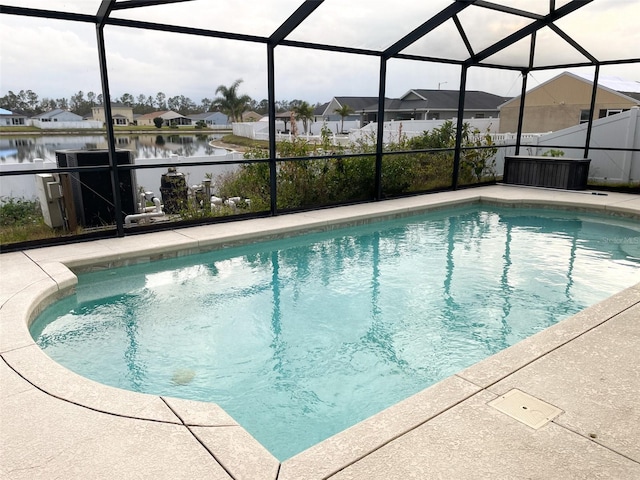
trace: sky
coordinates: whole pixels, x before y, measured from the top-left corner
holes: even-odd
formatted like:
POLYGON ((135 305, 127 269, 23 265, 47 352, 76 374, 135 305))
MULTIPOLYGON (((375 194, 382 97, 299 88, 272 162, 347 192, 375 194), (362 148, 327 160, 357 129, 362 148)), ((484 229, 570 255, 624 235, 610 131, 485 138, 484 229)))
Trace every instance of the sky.
MULTIPOLYGON (((154 96, 161 91, 168 97, 183 95, 198 103, 204 98, 216 98, 216 87, 242 79, 240 91, 259 101, 267 96, 266 46, 262 44, 209 38, 112 26, 105 26, 105 38, 111 95, 114 99, 124 94, 154 96)), ((95 27, 87 23, 21 17, 3 14, 0 9, 0 97, 9 91, 32 90, 41 98, 68 98, 79 91, 101 93, 95 27)), ((387 0, 326 0, 287 38, 296 40, 378 50, 384 49, 450 4, 453 0, 400 0, 393 9, 387 0)), ((277 100, 306 100, 312 104, 328 102, 333 96, 378 96, 380 59, 373 57, 278 46, 275 50, 277 100)), ((176 4, 116 11, 112 16, 267 37, 301 4, 303 0, 195 0, 176 4)), ((557 22, 557 26, 599 60, 640 58, 639 0, 596 0, 557 22)), ((387 64, 386 97, 399 97, 411 89, 459 89, 460 66, 392 59, 387 64)), ((478 52, 528 23, 518 17, 473 6, 458 14, 474 51, 478 52)), ((469 55, 453 23, 449 21, 406 49, 405 53, 463 60, 469 55)), ((471 68, 467 78, 467 90, 481 90, 507 97, 520 95, 521 72, 483 68, 471 68)), ((543 29, 537 34, 536 66, 585 61, 583 56, 550 29, 543 29)), ((5 5, 95 14, 101 0, 0 0, 5 5)), ((529 41, 522 41, 491 59, 494 63, 524 66, 528 63, 529 41)), ((640 63, 601 67, 600 75, 616 76, 632 81, 640 81, 640 63)), ((542 0, 493 0, 500 4, 540 14, 548 14, 549 2, 542 0)), ((564 70, 535 71, 529 76, 528 87, 533 88, 564 70)), ((593 74, 593 67, 570 70, 576 73, 593 74)), ((557 9, 571 0, 555 0, 557 9)))

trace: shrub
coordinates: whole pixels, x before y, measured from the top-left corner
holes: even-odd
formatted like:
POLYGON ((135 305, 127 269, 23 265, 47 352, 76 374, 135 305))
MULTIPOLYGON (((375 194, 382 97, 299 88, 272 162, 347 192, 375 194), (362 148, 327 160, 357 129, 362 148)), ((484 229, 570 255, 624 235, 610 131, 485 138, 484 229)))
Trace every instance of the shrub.
MULTIPOLYGON (((309 160, 277 161, 276 178, 279 210, 326 205, 351 201, 372 199, 375 194, 375 133, 363 137, 346 148, 331 145, 329 133, 323 126, 320 145, 312 144, 299 137, 278 143, 276 152, 280 158, 289 158, 315 156, 319 153, 331 152, 331 156, 309 160), (344 153, 365 155, 357 157, 342 157, 344 153)), ((451 185, 451 170, 454 157, 456 130, 452 122, 448 121, 438 128, 428 131, 417 137, 409 139, 400 133, 397 140, 385 146, 385 154, 382 161, 382 190, 384 196, 396 196, 406 193, 447 187, 451 185), (431 152, 407 152, 407 150, 424 150, 435 149, 431 152)), ((239 196, 250 198, 253 211, 269 209, 270 201, 270 166, 266 163, 244 165, 234 172, 218 177, 217 185, 220 196, 239 196)), ((495 174, 495 155, 498 149, 493 145, 489 130, 484 134, 466 124, 462 133, 463 142, 460 163, 460 183, 473 183, 495 174)), ((268 151, 254 147, 245 153, 245 158, 256 159, 268 159, 268 151)))
POLYGON ((41 212, 39 202, 32 200, 5 198, 0 198, 0 244, 4 245, 12 243, 48 238, 61 234, 61 232, 56 232, 45 224, 41 212))
POLYGON ((565 152, 561 150, 557 149, 552 149, 545 151, 542 155, 542 156, 549 157, 560 157, 564 156, 565 152))
POLYGON ((34 200, 18 199, 4 197, 0 199, 0 226, 5 227, 33 225, 43 223, 43 219, 40 207, 39 202, 34 200))

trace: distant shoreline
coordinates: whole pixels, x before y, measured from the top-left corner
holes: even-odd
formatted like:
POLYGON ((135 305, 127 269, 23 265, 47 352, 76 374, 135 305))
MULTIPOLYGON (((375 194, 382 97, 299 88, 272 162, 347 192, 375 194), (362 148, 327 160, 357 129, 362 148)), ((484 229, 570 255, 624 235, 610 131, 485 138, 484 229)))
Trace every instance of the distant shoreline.
MULTIPOLYGON (((106 130, 102 129, 55 129, 10 131, 10 127, 0 129, 0 136, 57 135, 81 135, 85 134, 96 135, 106 135, 106 130)), ((115 135, 126 134, 213 134, 227 134, 233 131, 230 129, 221 130, 201 129, 182 129, 178 128, 174 129, 169 129, 165 128, 159 129, 134 129, 129 128, 125 129, 116 129, 114 132, 115 135)))

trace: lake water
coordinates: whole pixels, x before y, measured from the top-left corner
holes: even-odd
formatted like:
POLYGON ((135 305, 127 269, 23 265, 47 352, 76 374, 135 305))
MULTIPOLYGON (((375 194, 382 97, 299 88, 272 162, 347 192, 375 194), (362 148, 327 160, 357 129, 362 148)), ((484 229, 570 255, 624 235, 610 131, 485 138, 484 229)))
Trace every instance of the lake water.
MULTIPOLYGON (((198 184, 209 174, 215 176, 234 168, 233 165, 211 166, 179 167, 181 162, 228 160, 242 158, 242 154, 230 152, 224 149, 210 145, 210 141, 222 138, 221 134, 144 134, 116 135, 117 148, 131 151, 133 162, 140 165, 152 163, 166 163, 171 157, 171 163, 175 163, 179 170, 187 175, 189 185, 198 184)), ((26 135, 23 136, 0 137, 0 171, 21 170, 29 171, 56 168, 56 151, 72 149, 77 150, 108 149, 106 135, 26 135)), ((0 177, 0 202, 7 198, 22 199, 36 199, 35 175, 22 175, 0 177)), ((159 193, 161 175, 166 172, 166 168, 136 170, 137 186, 159 193)))
MULTIPOLYGON (((55 163, 56 159, 55 154, 56 150, 77 149, 108 149, 106 135, 26 135, 13 137, 0 137, 0 164, 6 165, 13 164, 33 163, 34 159, 38 158, 55 163)), ((116 135, 116 147, 132 151, 133 158, 168 158, 173 154, 188 157, 195 157, 213 155, 216 149, 209 144, 210 141, 221 138, 221 134, 164 134, 160 135, 152 134, 134 134, 130 135, 116 135)))

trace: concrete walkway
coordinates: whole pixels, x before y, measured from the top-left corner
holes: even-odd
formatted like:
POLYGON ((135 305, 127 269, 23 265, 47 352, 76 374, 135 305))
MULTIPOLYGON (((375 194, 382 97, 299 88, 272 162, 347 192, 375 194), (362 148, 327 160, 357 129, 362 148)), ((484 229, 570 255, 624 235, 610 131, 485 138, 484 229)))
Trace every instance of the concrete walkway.
POLYGON ((486 479, 576 479, 589 478, 640 479, 640 270, 636 285, 413 396, 280 464, 275 458, 217 405, 134 393, 105 386, 79 376, 50 360, 33 342, 27 324, 47 305, 74 290, 75 272, 187 254, 266 236, 273 238, 301 230, 316 230, 383 217, 391 217, 438 207, 479 202, 514 205, 561 206, 640 217, 640 195, 609 194, 605 195, 504 186, 487 187, 219 225, 195 227, 0 255, 0 479, 258 479, 263 480, 342 479, 486 479))

